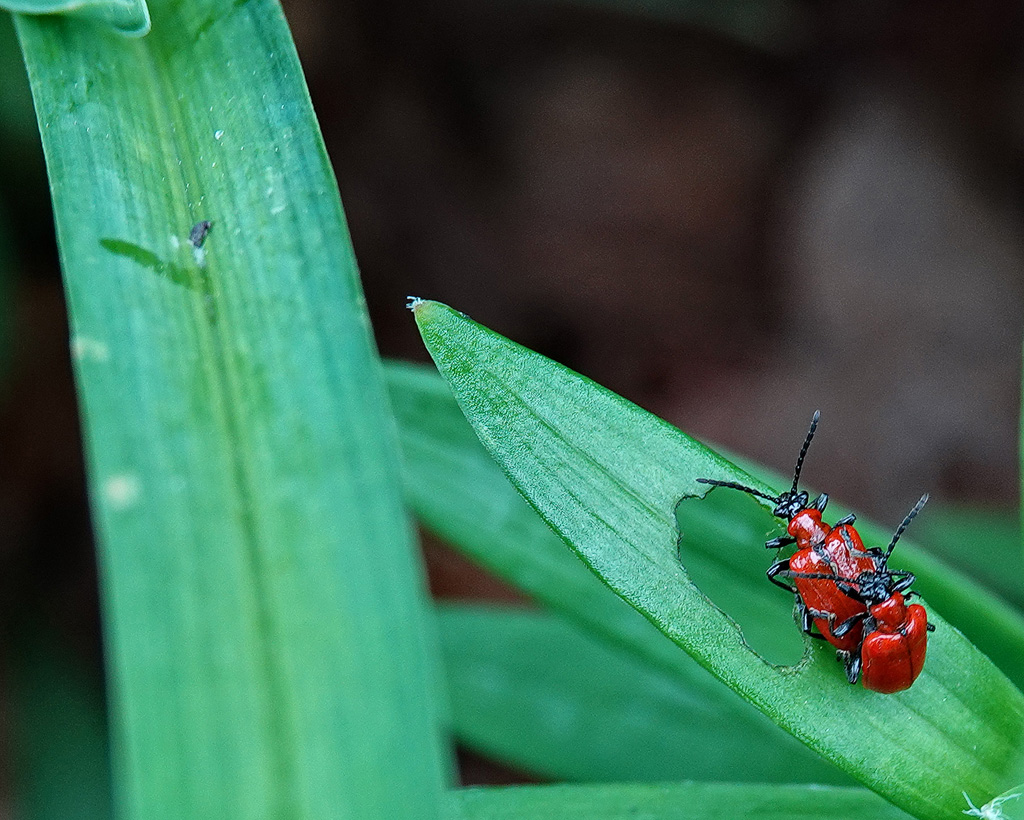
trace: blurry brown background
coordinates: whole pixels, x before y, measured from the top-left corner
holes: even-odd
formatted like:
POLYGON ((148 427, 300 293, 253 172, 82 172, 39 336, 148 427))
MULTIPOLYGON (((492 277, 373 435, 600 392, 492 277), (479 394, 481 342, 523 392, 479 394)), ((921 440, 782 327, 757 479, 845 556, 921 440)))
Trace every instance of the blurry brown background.
MULTIPOLYGON (((442 300, 516 340, 565 363, 694 433, 788 473, 812 410, 821 408, 824 419, 806 470, 807 481, 892 525, 925 489, 944 502, 1013 508, 1018 499, 1017 454, 1024 248, 1024 46, 1021 5, 1013 2, 721 3, 518 0, 286 0, 286 7, 340 185, 381 350, 385 355, 426 360, 404 301, 409 294, 442 300)), ((0 211, 13 232, 13 358, 0 385, 0 612, 4 626, 40 616, 88 664, 99 659, 95 577, 65 321, 45 178, 6 19, 0 67, 0 211)), ((428 549, 434 591, 448 595, 509 595, 435 544, 428 549)), ((468 781, 515 778, 468 757, 468 781)))

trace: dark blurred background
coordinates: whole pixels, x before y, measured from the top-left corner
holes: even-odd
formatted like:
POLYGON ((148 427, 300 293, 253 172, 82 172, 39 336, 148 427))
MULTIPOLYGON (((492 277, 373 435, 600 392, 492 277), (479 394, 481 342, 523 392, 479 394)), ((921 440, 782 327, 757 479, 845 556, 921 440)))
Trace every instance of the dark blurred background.
MULTIPOLYGON (((893 526, 924 490, 946 503, 1015 513, 1018 499, 1018 439, 1024 245, 1024 7, 1008 0, 844 3, 569 0, 286 0, 285 4, 342 193, 382 354, 427 360, 404 300, 409 294, 443 300, 485 324, 590 376, 688 431, 788 473, 813 409, 824 415, 805 473, 808 483, 893 526)), ((0 24, 0 227, 7 226, 11 355, 0 362, 0 610, 5 632, 22 620, 44 624, 83 665, 97 669, 100 649, 95 575, 64 310, 45 175, 20 58, 5 16, 0 24)), ((428 538, 431 583, 438 595, 513 597, 428 538)), ((508 782, 521 776, 465 754, 466 782, 508 782)), ((10 790, 9 755, 0 754, 0 794, 10 790)), ((0 697, 0 726, 9 707, 0 697)))

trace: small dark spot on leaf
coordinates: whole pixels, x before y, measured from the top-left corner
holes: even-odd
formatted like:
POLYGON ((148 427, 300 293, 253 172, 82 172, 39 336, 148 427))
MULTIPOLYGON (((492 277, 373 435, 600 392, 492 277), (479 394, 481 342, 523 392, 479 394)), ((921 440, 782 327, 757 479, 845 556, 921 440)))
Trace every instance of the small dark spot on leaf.
POLYGON ((196 248, 201 248, 212 227, 212 223, 206 219, 195 224, 191 229, 189 236, 189 242, 196 248))

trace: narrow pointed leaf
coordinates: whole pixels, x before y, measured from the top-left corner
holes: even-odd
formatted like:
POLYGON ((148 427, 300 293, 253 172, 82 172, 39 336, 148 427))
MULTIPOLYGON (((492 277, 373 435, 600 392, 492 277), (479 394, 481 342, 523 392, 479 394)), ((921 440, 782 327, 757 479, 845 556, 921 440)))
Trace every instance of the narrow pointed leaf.
POLYGON ((686 679, 639 660, 633 653, 587 635, 560 618, 524 609, 447 605, 439 610, 442 641, 452 703, 454 731, 464 743, 489 755, 550 779, 577 781, 659 781, 682 780, 806 783, 848 781, 840 772, 771 726, 765 728, 749 707, 702 670, 686 679))
POLYGON ((62 16, 18 16, 17 27, 27 63, 47 160, 65 280, 101 564, 117 807, 122 818, 437 817, 446 776, 424 590, 400 496, 396 442, 338 194, 283 14, 274 0, 160 0, 151 4, 154 26, 149 37, 131 40, 101 26, 62 16))
POLYGON ((629 817, 650 820, 732 820, 755 817, 759 820, 905 820, 907 815, 867 790, 814 786, 673 783, 664 784, 561 785, 463 789, 454 793, 457 816, 462 820, 624 820, 629 817))
POLYGON ((603 580, 710 671, 765 712, 769 717, 902 808, 921 818, 958 817, 965 786, 981 794, 995 794, 1019 779, 1024 731, 1024 697, 976 648, 937 616, 924 672, 911 690, 888 697, 846 684, 826 648, 810 647, 802 663, 791 667, 772 666, 745 644, 736 623, 696 588, 679 559, 687 560, 686 532, 680 544, 674 511, 682 498, 705 492, 697 477, 745 481, 768 492, 772 490, 674 428, 581 376, 486 329, 439 303, 418 301, 413 306, 424 341, 482 441, 530 503, 603 580))

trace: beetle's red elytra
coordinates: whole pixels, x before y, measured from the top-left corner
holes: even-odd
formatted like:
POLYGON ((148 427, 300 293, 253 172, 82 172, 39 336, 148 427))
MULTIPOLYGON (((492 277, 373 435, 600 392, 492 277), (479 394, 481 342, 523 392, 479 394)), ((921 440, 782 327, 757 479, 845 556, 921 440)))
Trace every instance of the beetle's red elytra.
POLYGON ((903 595, 897 592, 884 602, 870 607, 869 611, 876 624, 875 629, 865 636, 861 650, 863 683, 866 688, 886 694, 901 691, 910 687, 922 671, 926 655, 928 624, 926 610, 919 604, 906 605, 903 595))

